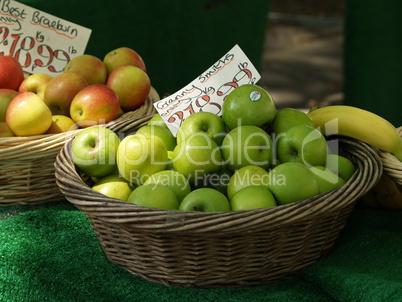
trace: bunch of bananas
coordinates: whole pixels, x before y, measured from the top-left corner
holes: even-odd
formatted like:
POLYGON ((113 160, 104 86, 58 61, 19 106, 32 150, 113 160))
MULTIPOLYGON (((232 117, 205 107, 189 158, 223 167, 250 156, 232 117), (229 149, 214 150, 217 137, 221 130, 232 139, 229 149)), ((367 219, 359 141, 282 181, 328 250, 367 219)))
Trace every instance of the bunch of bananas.
MULTIPOLYGON (((397 129, 387 120, 373 113, 366 110, 351 106, 341 105, 334 105, 310 110, 308 114, 313 120, 316 125, 324 135, 339 135, 351 137, 371 145, 379 149, 380 152, 391 154, 394 156, 394 161, 401 171, 402 178, 402 127, 397 129)), ((362 204, 374 208, 379 208, 393 210, 402 210, 402 185, 398 183, 385 171, 376 186, 358 201, 362 204)))
POLYGON ((377 185, 359 199, 359 203, 365 206, 376 209, 402 210, 402 186, 393 181, 393 180, 387 173, 383 173, 377 185))

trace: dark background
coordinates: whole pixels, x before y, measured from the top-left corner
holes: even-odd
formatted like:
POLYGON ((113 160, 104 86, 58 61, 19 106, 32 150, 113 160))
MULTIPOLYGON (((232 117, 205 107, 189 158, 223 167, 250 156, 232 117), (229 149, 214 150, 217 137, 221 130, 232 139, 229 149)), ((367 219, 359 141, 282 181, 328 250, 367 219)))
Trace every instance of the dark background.
POLYGON ((93 2, 80 0, 60 1, 36 0, 21 0, 21 2, 93 30, 86 52, 102 59, 107 52, 121 46, 131 47, 141 54, 147 66, 152 83, 162 97, 165 93, 173 93, 187 84, 204 71, 235 45, 239 45, 262 74, 261 85, 276 94, 280 106, 307 107, 312 104, 344 103, 368 109, 388 119, 396 126, 402 125, 400 116, 402 93, 401 79, 402 75, 402 1, 398 0, 328 0, 324 1, 312 0, 214 0, 134 1, 124 0, 112 1, 100 0, 93 2), (304 46, 292 52, 285 52, 296 46, 304 46), (325 47, 325 51, 314 43, 318 41, 325 47), (289 56, 278 57, 280 52, 289 56))

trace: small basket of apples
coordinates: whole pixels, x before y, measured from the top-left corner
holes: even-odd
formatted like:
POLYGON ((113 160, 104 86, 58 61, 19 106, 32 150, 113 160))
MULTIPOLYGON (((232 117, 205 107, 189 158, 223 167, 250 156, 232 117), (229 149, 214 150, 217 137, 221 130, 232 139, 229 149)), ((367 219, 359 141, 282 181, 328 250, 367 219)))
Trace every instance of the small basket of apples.
POLYGON ((55 183, 54 164, 57 155, 65 143, 84 129, 95 125, 110 126, 117 124, 124 120, 135 119, 155 112, 153 102, 160 100, 158 94, 152 86, 142 59, 135 50, 125 47, 121 47, 106 54, 103 60, 88 54, 78 56, 70 60, 63 72, 54 76, 40 73, 32 74, 24 73, 20 63, 11 56, 0 56, 0 206, 31 205, 66 200, 55 183))
POLYGON ((130 272, 151 281, 171 286, 198 288, 239 287, 265 284, 290 277, 328 254, 333 246, 358 198, 373 187, 382 173, 382 166, 376 150, 364 142, 345 137, 326 137, 317 129, 308 114, 292 108, 277 110, 271 96, 259 86, 246 84, 234 89, 223 102, 222 117, 208 112, 196 112, 183 121, 176 136, 170 132, 158 113, 110 127, 87 128, 65 144, 57 157, 55 165, 56 181, 65 198, 87 215, 109 260, 130 272))

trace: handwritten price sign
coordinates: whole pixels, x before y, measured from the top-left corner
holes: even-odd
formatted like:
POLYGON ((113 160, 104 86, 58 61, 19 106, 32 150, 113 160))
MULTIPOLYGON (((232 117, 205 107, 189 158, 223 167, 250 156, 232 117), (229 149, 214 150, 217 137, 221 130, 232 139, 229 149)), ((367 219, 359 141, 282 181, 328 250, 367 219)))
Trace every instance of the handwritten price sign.
POLYGON ((8 55, 15 57, 20 63, 25 71, 29 73, 46 73, 51 75, 55 75, 62 72, 66 64, 74 57, 83 54, 90 36, 91 30, 58 18, 15 1, 7 0, 0 0, 0 56, 8 55))
POLYGON ((237 87, 246 84, 255 84, 260 78, 259 73, 237 44, 228 53, 192 82, 182 89, 166 98, 154 103, 155 108, 161 116, 172 133, 176 135, 180 126, 185 119, 190 115, 200 111, 206 111, 221 115, 223 101, 228 94, 237 87))

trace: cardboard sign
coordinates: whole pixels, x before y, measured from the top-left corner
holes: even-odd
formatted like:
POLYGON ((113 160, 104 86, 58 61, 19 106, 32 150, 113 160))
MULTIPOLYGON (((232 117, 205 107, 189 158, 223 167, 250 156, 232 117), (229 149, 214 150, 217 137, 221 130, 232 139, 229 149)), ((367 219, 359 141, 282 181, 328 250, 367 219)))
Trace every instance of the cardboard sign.
POLYGON ((190 115, 200 111, 206 111, 221 115, 222 105, 226 96, 237 87, 246 84, 254 84, 262 77, 237 44, 232 49, 219 60, 197 78, 185 87, 173 94, 153 104, 161 116, 172 133, 176 135, 180 126, 185 119, 190 115))
POLYGON ((9 0, 0 0, 0 56, 5 55, 9 55, 15 57, 20 63, 25 71, 29 73, 46 73, 54 76, 62 72, 64 67, 73 57, 84 54, 85 49, 91 33, 91 30, 61 19, 17 2, 9 0))

